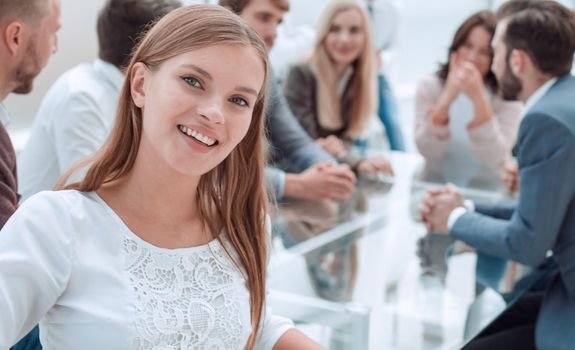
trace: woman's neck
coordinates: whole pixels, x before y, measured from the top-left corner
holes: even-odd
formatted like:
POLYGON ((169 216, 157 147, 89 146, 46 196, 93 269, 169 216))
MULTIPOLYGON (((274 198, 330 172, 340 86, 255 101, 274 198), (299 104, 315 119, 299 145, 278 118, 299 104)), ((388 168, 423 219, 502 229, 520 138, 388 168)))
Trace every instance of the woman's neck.
POLYGON ((334 65, 336 76, 338 80, 342 78, 350 66, 349 64, 342 64, 334 63, 334 65))
POLYGON ((131 171, 121 179, 101 188, 97 192, 122 219, 132 231, 143 239, 157 246, 168 248, 179 248, 204 244, 213 239, 213 232, 204 232, 203 219, 200 214, 196 198, 200 176, 194 177, 179 173, 173 169, 152 157, 140 157, 144 153, 140 150, 139 154, 131 171))

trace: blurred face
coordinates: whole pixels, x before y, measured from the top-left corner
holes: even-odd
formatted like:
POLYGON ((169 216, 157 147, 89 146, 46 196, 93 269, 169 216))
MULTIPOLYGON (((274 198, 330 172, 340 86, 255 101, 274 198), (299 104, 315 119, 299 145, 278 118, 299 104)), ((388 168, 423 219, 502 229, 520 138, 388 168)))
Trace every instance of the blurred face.
POLYGON ((280 23, 283 21, 284 11, 276 6, 271 0, 250 0, 247 6, 243 10, 240 15, 263 39, 268 49, 272 49, 277 33, 277 29, 280 23))
POLYGON ((140 62, 134 65, 131 76, 132 88, 132 97, 136 105, 142 109, 143 117, 143 128, 138 157, 145 157, 159 166, 167 166, 178 173, 190 176, 197 176, 207 173, 223 161, 245 136, 249 128, 258 94, 264 83, 264 67, 262 61, 252 47, 225 45, 217 45, 199 49, 179 55, 164 62, 158 67, 150 69, 140 62))
POLYGON ((501 90, 502 96, 505 100, 517 100, 523 88, 521 80, 512 72, 509 62, 507 48, 503 40, 506 29, 506 23, 502 22, 497 26, 492 45, 494 53, 493 62, 491 68, 497 78, 498 84, 501 90))
POLYGON ((472 29, 465 41, 456 51, 460 60, 472 63, 479 71, 484 78, 486 77, 489 72, 492 59, 491 40, 491 34, 481 26, 477 26, 472 29))
POLYGON ((14 93, 25 94, 30 92, 33 87, 33 81, 36 77, 46 65, 51 55, 57 51, 57 33, 61 26, 60 19, 60 0, 52 0, 50 11, 47 16, 40 21, 37 27, 32 29, 33 31, 32 35, 28 38, 25 52, 20 62, 17 66, 14 73, 14 80, 18 84, 13 90, 14 93))
POLYGON ((334 16, 330 26, 329 31, 325 39, 325 47, 332 60, 338 65, 349 65, 359 58, 365 46, 366 39, 361 16, 357 9, 348 9, 338 13, 334 16))

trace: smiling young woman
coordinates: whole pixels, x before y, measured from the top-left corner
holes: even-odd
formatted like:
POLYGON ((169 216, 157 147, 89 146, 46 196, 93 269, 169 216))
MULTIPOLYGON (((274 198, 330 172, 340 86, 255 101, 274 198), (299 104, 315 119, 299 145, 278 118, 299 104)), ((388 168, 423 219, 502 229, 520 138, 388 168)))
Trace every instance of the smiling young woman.
POLYGON ((267 222, 267 199, 263 185, 263 111, 268 64, 265 45, 255 32, 236 16, 219 6, 199 5, 175 10, 161 19, 144 37, 126 70, 127 78, 120 98, 115 127, 103 149, 87 162, 88 170, 82 181, 64 186, 68 190, 40 193, 30 198, 10 220, 0 235, 0 284, 7 287, 0 290, 0 348, 8 348, 39 321, 44 349, 206 348, 225 349, 285 349, 317 346, 295 330, 289 321, 272 315, 265 302, 265 286, 270 226, 267 222))

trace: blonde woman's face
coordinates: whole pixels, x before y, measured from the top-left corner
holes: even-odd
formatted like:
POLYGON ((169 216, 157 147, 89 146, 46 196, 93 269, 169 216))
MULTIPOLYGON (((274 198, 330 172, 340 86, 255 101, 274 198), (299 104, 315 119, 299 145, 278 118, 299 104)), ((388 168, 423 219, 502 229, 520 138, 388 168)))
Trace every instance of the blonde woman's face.
POLYGON ((143 124, 142 137, 138 157, 144 156, 159 167, 168 167, 181 174, 194 176, 207 173, 223 161, 245 136, 249 128, 258 94, 264 83, 264 67, 261 59, 253 48, 234 45, 216 45, 181 54, 162 63, 158 68, 151 70, 141 63, 135 65, 131 76, 132 86, 132 96, 135 104, 141 108, 143 113, 143 124))
POLYGON ((329 30, 325 40, 325 46, 328 53, 334 62, 339 65, 349 65, 359 58, 366 44, 366 39, 364 27, 360 13, 355 9, 347 9, 336 14, 331 22, 329 30))

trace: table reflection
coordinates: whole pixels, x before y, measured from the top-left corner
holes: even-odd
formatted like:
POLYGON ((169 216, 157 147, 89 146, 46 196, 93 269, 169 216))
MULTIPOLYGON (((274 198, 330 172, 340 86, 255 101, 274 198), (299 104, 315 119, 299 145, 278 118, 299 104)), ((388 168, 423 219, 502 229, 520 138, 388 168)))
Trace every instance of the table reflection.
MULTIPOLYGON (((280 291, 318 299, 317 306, 325 301, 344 306, 341 319, 330 313, 323 315, 315 308, 313 314, 294 308, 284 308, 286 315, 304 321, 310 317, 322 324, 330 324, 332 340, 326 345, 334 349, 393 349, 397 348, 422 349, 455 346, 478 331, 480 326, 497 315, 504 304, 498 293, 501 287, 500 278, 507 270, 507 262, 497 266, 501 271, 489 270, 487 276, 497 276, 490 283, 475 266, 484 263, 480 254, 478 259, 473 249, 446 237, 427 233, 424 226, 416 220, 416 205, 428 188, 442 185, 439 178, 432 174, 418 155, 393 153, 391 157, 395 172, 395 177, 382 176, 359 179, 358 189, 350 199, 345 201, 321 200, 296 200, 280 203, 272 218, 276 245, 270 278, 270 288, 280 291), (367 338, 360 347, 350 332, 358 330, 344 319, 353 315, 348 308, 360 305, 370 310, 364 333, 367 338), (475 304, 486 298, 487 309, 496 304, 494 309, 486 313, 483 306, 478 313, 475 304)), ((500 187, 479 186, 462 188, 466 198, 484 201, 500 201, 512 198, 500 187)))
MULTIPOLYGON (((375 177, 365 177, 360 179, 357 190, 349 200, 293 200, 280 204, 280 209, 274 214, 274 232, 281 238, 283 245, 287 248, 293 247, 302 242, 310 240, 340 225, 368 212, 368 194, 372 196, 381 196, 386 194, 391 187, 390 183, 384 179, 375 177)), ((345 237, 328 242, 303 254, 312 286, 318 296, 327 300, 341 302, 346 302, 351 300, 357 274, 357 242, 366 231, 365 226, 345 233, 345 237)))

